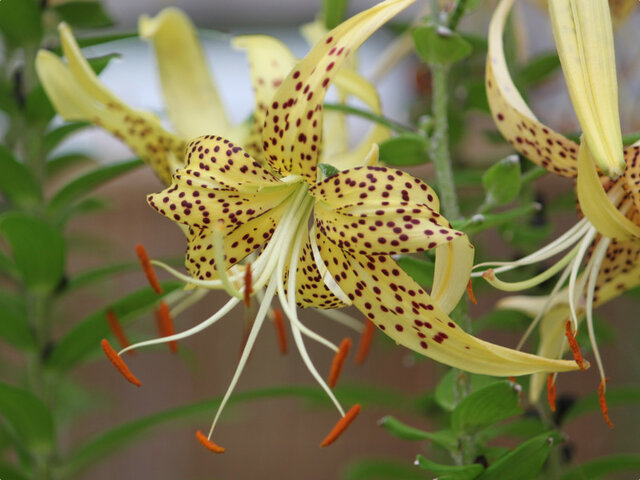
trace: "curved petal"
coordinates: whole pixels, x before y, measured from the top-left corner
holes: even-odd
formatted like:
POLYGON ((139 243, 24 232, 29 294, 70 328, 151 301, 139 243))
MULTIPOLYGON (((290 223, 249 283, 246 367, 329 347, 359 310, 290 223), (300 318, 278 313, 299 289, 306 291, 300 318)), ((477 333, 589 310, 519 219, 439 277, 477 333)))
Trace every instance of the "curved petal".
POLYGON ((189 139, 202 135, 212 133, 228 137, 230 126, 213 80, 207 67, 207 63, 192 22, 182 11, 176 8, 165 8, 154 19, 145 15, 140 18, 138 26, 141 37, 150 41, 154 48, 165 102, 169 116, 173 125, 183 138, 189 139))
POLYGON ((326 35, 293 70, 276 93, 267 114, 263 136, 263 145, 267 162, 282 175, 297 174, 302 176, 311 184, 315 184, 318 159, 320 153, 322 130, 322 103, 326 92, 337 71, 357 48, 372 34, 391 18, 411 4, 415 0, 387 0, 347 20, 326 35))
POLYGON ((616 178, 624 171, 625 165, 623 154, 618 105, 618 93, 612 25, 608 0, 550 0, 549 9, 555 42, 574 109, 583 131, 585 140, 599 168, 608 176, 616 178))
POLYGON ((436 256, 434 272, 434 280, 431 295, 442 311, 448 314, 454 309, 467 289, 473 265, 475 249, 466 235, 457 236, 451 241, 436 247, 436 256))
POLYGON ((165 185, 170 183, 174 164, 179 164, 183 158, 184 142, 163 128, 157 118, 150 114, 129 108, 101 84, 82 55, 68 27, 61 24, 60 31, 63 45, 69 61, 69 66, 51 52, 39 51, 36 61, 36 69, 41 82, 49 98, 59 114, 66 120, 77 120, 88 121, 100 126, 122 140, 139 156, 148 163, 165 185))
POLYGON ((577 144, 539 122, 536 117, 526 104, 513 83, 508 70, 504 54, 502 37, 507 16, 514 0, 501 0, 494 13, 489 27, 488 52, 486 70, 486 80, 487 98, 496 126, 504 138, 520 153, 535 163, 554 173, 568 177, 575 177, 577 173, 576 156, 578 148, 577 144))
POLYGON ((464 332, 434 303, 432 298, 418 285, 388 256, 353 256, 344 254, 319 231, 318 244, 322 257, 329 260, 327 266, 343 291, 349 296, 355 306, 391 338, 399 344, 442 363, 474 373, 502 376, 521 375, 539 372, 570 371, 579 369, 574 361, 553 360, 513 350, 486 342, 464 332))
POLYGON ((640 212, 640 142, 637 143, 625 149, 625 154, 626 168, 624 173, 627 185, 628 188, 632 195, 636 209, 640 212))
POLYGON ((597 279, 594 296, 594 307, 605 303, 640 284, 640 244, 637 242, 618 242, 613 240, 608 248, 597 279))

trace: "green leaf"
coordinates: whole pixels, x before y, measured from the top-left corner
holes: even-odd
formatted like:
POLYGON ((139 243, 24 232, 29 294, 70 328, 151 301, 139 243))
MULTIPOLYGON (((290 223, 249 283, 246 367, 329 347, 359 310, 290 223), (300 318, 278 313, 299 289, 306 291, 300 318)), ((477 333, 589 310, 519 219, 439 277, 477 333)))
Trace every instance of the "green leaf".
MULTIPOLYGON (((138 38, 138 31, 133 32, 126 32, 92 36, 76 38, 76 40, 80 48, 91 47, 89 46, 100 45, 111 42, 133 38, 138 38)), ((60 46, 51 48, 52 52, 58 55, 62 55, 62 50, 60 46)), ((90 59, 90 64, 92 59, 90 59)))
MULTIPOLYGON (((617 406, 640 404, 640 387, 631 385, 629 386, 607 388, 606 395, 607 404, 609 408, 617 406)), ((580 398, 571 408, 565 416, 565 421, 569 422, 585 414, 595 412, 600 410, 597 393, 593 393, 580 398)))
POLYGON ((603 477, 610 478, 609 475, 619 472, 630 471, 636 473, 640 471, 640 455, 636 454, 617 454, 591 460, 575 467, 564 474, 560 480, 595 480, 603 477))
POLYGON ((453 228, 461 229, 468 234, 475 234, 488 229, 504 225, 510 222, 521 219, 534 212, 539 212, 541 207, 539 203, 533 203, 499 213, 491 213, 474 215, 472 218, 465 221, 463 223, 457 222, 452 223, 453 228))
POLYGON ((338 26, 345 18, 346 12, 348 6, 349 0, 323 0, 322 12, 326 29, 331 30, 338 26))
POLYGON ((482 433, 482 437, 485 439, 491 439, 500 436, 512 436, 528 438, 541 434, 547 431, 548 427, 544 425, 538 417, 524 416, 504 424, 487 428, 482 433))
POLYGON ((113 59, 120 58, 122 54, 116 53, 106 54, 101 56, 89 58, 87 61, 97 76, 104 70, 113 59))
POLYGON ((550 76, 560 69, 560 61, 556 51, 541 54, 535 57, 515 75, 515 82, 521 90, 525 90, 545 81, 550 76))
POLYGON ((66 294, 76 290, 104 280, 110 277, 121 273, 139 270, 140 266, 139 262, 124 262, 111 264, 87 270, 77 274, 70 278, 64 288, 63 293, 66 294))
POLYGON ((40 8, 38 0, 2 0, 0 3, 0 30, 4 36, 5 40, 12 45, 25 45, 38 46, 43 33, 40 8))
POLYGON ((58 212, 66 208, 86 194, 105 183, 115 178, 143 165, 142 161, 137 158, 99 167, 73 180, 60 189, 53 197, 48 206, 49 212, 58 212))
POLYGON ((124 328, 139 315, 155 306, 165 296, 173 291, 183 287, 183 283, 174 281, 162 283, 163 294, 158 295, 149 287, 145 287, 109 304, 85 318, 60 340, 47 360, 47 366, 58 369, 68 369, 92 353, 100 350, 100 342, 102 338, 109 338, 111 334, 105 316, 108 309, 113 310, 124 328))
POLYGON ((472 393, 463 399, 452 413, 451 422, 453 430, 472 434, 484 428, 492 425, 504 419, 518 415, 522 413, 519 404, 519 394, 522 388, 510 381, 499 381, 472 393))
POLYGON ((379 160, 387 165, 400 166, 410 166, 424 164, 431 160, 428 155, 429 142, 421 135, 407 133, 396 136, 383 142, 379 145, 379 160))
POLYGON ((457 33, 445 27, 427 26, 421 26, 414 29, 412 33, 416 51, 423 61, 431 65, 436 64, 445 65, 455 63, 468 56, 472 50, 471 44, 457 33))
POLYGON ((0 463, 0 478, 4 480, 29 480, 30 477, 26 476, 25 472, 20 472, 17 468, 8 464, 0 463))
POLYGON ((5 238, 10 246, 15 264, 24 282, 31 290, 41 293, 51 291, 59 284, 64 272, 66 256, 66 247, 64 239, 59 231, 42 220, 23 213, 10 212, 0 216, 0 232, 5 238))
POLYGON ((60 223, 63 224, 73 217, 80 215, 93 213, 107 209, 110 205, 109 201, 98 197, 89 197, 79 201, 66 210, 64 214, 60 218, 60 223))
MULTIPOLYGON (((460 372, 452 369, 444 376, 437 386, 435 392, 435 401, 440 407, 447 411, 453 411, 458 403, 456 396, 456 382, 459 382, 460 372)), ((494 377, 472 374, 462 373, 462 375, 468 376, 468 380, 470 384, 471 392, 476 391, 500 380, 494 377)))
POLYGON ((54 431, 53 420, 50 412, 46 406, 38 397, 27 391, 2 382, 0 382, 0 416, 4 417, 22 441, 35 453, 44 453, 52 448, 54 440, 54 431))
POLYGON ((9 150, 0 144, 0 192, 13 204, 19 207, 28 208, 35 206, 41 201, 42 195, 39 184, 29 169, 23 164, 17 161, 9 150))
POLYGON ((438 464, 431 461, 419 454, 416 459, 415 464, 421 468, 430 471, 436 475, 437 475, 438 480, 472 480, 476 478, 484 471, 484 467, 479 464, 462 465, 456 466, 438 464))
POLYGON ((113 26, 114 22, 105 11, 101 3, 94 1, 85 1, 71 1, 60 4, 53 7, 65 22, 69 23, 72 27, 81 28, 100 28, 113 26))
POLYGON ((93 163, 94 161, 89 157, 84 154, 72 153, 58 156, 49 160, 46 164, 46 172, 47 176, 51 177, 59 174, 70 168, 82 165, 88 163, 93 163))
POLYGON ((487 170, 483 176, 483 184, 487 197, 486 203, 490 205, 501 205, 506 204, 512 201, 518 196, 521 186, 521 171, 519 157, 516 155, 511 155, 494 164, 494 165, 487 170))
POLYGON ((318 164, 318 166, 322 174, 324 179, 330 178, 331 177, 339 173, 338 169, 332 165, 323 163, 318 164))
POLYGON ((27 95, 25 108, 27 121, 33 124, 46 125, 56 114, 56 112, 41 84, 37 84, 27 95))
POLYGON ((0 337, 16 347, 22 349, 33 349, 35 345, 33 337, 28 325, 28 321, 26 305, 19 295, 4 290, 0 290, 0 337))
POLYGON ((409 256, 401 256, 396 260, 400 267, 419 284, 424 287, 431 287, 433 283, 433 278, 435 265, 433 261, 409 256))
POLYGON ((358 460, 347 466, 344 476, 344 480, 425 480, 425 475, 414 467, 398 460, 374 458, 370 459, 358 460))
POLYGON ((62 141, 69 135, 87 127, 91 125, 89 122, 72 122, 65 124, 46 133, 43 140, 43 146, 45 151, 49 152, 55 148, 62 141))
POLYGON ((508 478, 510 480, 532 480, 537 478, 554 444, 562 443, 563 439, 562 435, 557 432, 550 432, 545 434, 535 437, 523 443, 513 450, 500 458, 487 468, 487 469, 482 475, 478 477, 478 480, 503 480, 508 478))
POLYGON ((393 435, 404 440, 412 441, 429 440, 448 450, 455 450, 457 446, 457 437, 451 430, 445 430, 437 432, 427 432, 410 426, 403 423, 391 416, 385 416, 377 424, 393 435))

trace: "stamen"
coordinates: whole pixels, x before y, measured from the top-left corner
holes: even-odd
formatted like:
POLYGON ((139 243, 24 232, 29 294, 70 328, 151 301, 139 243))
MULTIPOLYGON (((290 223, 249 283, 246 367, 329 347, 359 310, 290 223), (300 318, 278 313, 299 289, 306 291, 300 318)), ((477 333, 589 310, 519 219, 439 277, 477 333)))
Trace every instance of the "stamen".
POLYGON ((549 406, 552 412, 556 412, 556 394, 555 375, 551 373, 547 378, 547 398, 549 406))
POLYGON ((568 319, 565 326, 565 333, 575 360, 578 365, 582 370, 586 370, 586 368, 578 343, 572 330, 572 324, 568 319))
POLYGON ((242 299, 243 295, 235 287, 232 283, 226 271, 225 255, 224 250, 224 226, 219 222, 212 228, 213 244, 213 249, 216 271, 224 289, 230 296, 242 299))
POLYGON ((196 433, 196 437, 199 442, 206 448, 212 452, 220 454, 225 452, 225 448, 218 445, 209 439, 199 430, 196 433))
MULTIPOLYGON (((156 320, 157 326, 160 336, 167 337, 175 334, 174 326, 171 314, 168 305, 162 300, 156 312, 156 320)), ((178 346, 177 341, 173 340, 168 342, 170 350, 174 353, 178 353, 178 346)))
POLYGON ((111 362, 126 379, 131 383, 139 387, 141 386, 141 382, 136 378, 118 354, 114 350, 106 339, 102 339, 101 344, 102 348, 107 357, 111 362))
MULTIPOLYGON (((109 327, 112 332, 120 344, 122 348, 127 348, 130 344, 121 326, 115 313, 111 310, 106 310, 106 319, 109 327)), ((135 354, 135 350, 131 350, 128 352, 131 356, 135 354)))
POLYGON ((356 364, 361 365, 365 360, 370 349, 372 342, 375 330, 375 325, 370 320, 366 320, 365 327, 361 335, 357 355, 356 353, 355 362, 356 364))
POLYGON ((349 338, 345 338, 341 343, 338 351, 334 356, 329 376, 328 382, 329 386, 333 389, 337 382, 347 357, 352 344, 351 340, 349 338))
POLYGON ((142 268, 150 285, 155 292, 162 295, 163 290, 159 282, 154 269, 147 254, 146 250, 143 245, 139 244, 135 248, 138 257, 142 268))
POLYGON ((331 431, 325 438, 320 445, 322 447, 328 446, 338 439, 341 435, 347 428, 355 419, 359 413, 361 408, 360 404, 356 404, 341 418, 331 431))
POLYGON ((281 354, 287 354, 287 340, 285 327, 283 319, 282 312, 280 309, 275 308, 273 311, 273 321, 276 329, 278 342, 281 354))
POLYGON ((253 292, 252 284, 252 280, 251 263, 247 262, 244 279, 244 301, 246 306, 249 307, 251 306, 251 296, 253 292))
POLYGON ((606 379, 601 380, 598 390, 599 403, 602 414, 604 419, 611 429, 614 425, 611 420, 608 413, 608 408, 605 397, 606 383, 608 380, 608 378, 604 378, 606 379))
POLYGON ((473 289, 472 282, 471 278, 470 278, 467 285, 467 293, 469 297, 469 298, 473 304, 477 304, 477 301, 474 294, 473 289))

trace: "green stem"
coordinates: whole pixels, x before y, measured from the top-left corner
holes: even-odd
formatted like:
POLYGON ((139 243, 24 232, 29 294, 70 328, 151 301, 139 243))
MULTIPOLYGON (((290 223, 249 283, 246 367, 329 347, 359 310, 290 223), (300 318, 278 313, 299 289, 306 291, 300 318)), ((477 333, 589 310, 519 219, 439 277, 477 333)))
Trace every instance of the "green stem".
POLYGON ((537 167, 532 168, 522 175, 521 182, 522 180, 522 184, 526 184, 543 176, 548 172, 546 169, 540 166, 535 166, 537 167))
POLYGON ((346 105, 342 104, 324 103, 324 108, 327 110, 337 111, 358 116, 366 119, 372 122, 385 126, 394 131, 400 133, 416 133, 415 129, 377 114, 346 105))

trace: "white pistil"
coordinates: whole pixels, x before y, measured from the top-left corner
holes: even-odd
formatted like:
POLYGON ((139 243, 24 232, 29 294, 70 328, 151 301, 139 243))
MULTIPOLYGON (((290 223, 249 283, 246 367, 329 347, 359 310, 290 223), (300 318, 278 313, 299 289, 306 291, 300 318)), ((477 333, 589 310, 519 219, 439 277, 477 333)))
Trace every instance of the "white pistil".
POLYGON ((315 235, 315 224, 309 234, 310 243, 313 257, 315 263, 321 276, 322 280, 329 290, 341 301, 347 305, 351 305, 352 302, 340 287, 329 271, 320 254, 315 235))

